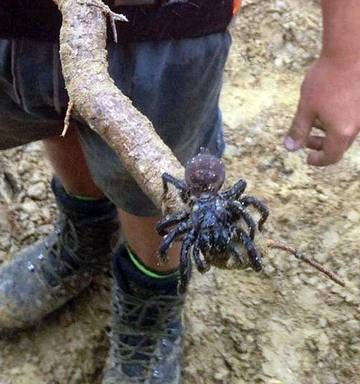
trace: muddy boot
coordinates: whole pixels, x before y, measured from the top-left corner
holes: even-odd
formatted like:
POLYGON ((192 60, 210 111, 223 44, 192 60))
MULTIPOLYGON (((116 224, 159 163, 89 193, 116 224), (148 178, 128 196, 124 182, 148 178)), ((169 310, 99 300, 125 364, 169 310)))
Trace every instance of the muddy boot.
POLYGON ((55 230, 44 240, 29 247, 24 250, 8 264, 0 269, 0 330, 20 328, 34 324, 39 320, 64 304, 76 295, 88 285, 95 274, 109 267, 113 248, 117 241, 119 225, 115 206, 106 199, 89 201, 76 198, 67 194, 59 182, 55 178, 52 182, 52 188, 60 211, 59 220, 55 230))
POLYGON ((128 256, 126 248, 121 247, 114 261, 113 314, 112 329, 110 335, 111 347, 104 378, 102 384, 131 384, 135 383, 150 384, 180 384, 180 379, 182 348, 182 331, 181 314, 184 302, 184 295, 177 295, 177 276, 168 277, 160 279, 149 278, 135 268, 128 256))

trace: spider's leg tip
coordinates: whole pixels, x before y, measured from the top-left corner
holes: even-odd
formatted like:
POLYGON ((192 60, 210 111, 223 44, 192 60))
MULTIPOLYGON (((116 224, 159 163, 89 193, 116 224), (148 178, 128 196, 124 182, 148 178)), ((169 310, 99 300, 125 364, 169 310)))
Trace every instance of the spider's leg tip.
POLYGON ((259 261, 256 263, 255 263, 253 267, 256 272, 258 272, 262 271, 263 267, 262 263, 259 261))
POLYGON ((204 274, 208 272, 211 268, 211 267, 212 266, 208 265, 205 267, 197 267, 198 271, 202 274, 204 274))

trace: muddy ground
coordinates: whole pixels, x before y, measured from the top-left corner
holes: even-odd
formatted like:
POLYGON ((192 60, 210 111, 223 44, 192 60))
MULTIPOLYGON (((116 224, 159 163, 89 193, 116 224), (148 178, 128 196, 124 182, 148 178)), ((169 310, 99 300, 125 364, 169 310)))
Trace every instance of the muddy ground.
MULTIPOLYGON (((355 384, 360 376, 360 304, 359 300, 360 192, 359 185, 360 167, 359 140, 339 165, 317 170, 305 165, 305 153, 287 154, 281 146, 282 136, 289 126, 296 105, 299 86, 306 67, 317 55, 320 38, 320 14, 316 1, 284 0, 247 0, 233 28, 233 49, 227 68, 222 102, 228 145, 225 155, 229 184, 241 176, 247 180, 249 193, 264 197, 272 211, 266 235, 296 245, 306 254, 326 264, 347 281, 348 287, 342 288, 283 252, 273 252, 267 256, 264 273, 242 271, 226 272, 212 269, 206 276, 195 276, 187 306, 184 372, 185 384, 220 383, 238 384, 251 383, 284 384, 355 384)), ((0 384, 99 384, 107 351, 106 327, 109 322, 109 289, 106 281, 99 279, 76 300, 41 323, 34 329, 0 340, 0 384)), ((32 144, 26 147, 2 153, 0 159, 8 159, 21 184, 20 201, 0 204, 0 262, 7 263, 15 251, 47 233, 51 228, 55 210, 48 186, 50 171, 44 159, 40 144, 32 144)))

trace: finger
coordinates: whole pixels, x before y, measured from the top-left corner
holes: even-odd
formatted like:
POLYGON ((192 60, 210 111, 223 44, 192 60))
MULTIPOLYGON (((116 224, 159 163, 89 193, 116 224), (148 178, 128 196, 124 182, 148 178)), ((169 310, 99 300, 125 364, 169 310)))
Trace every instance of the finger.
POLYGON ((313 135, 309 136, 306 142, 306 147, 313 150, 319 151, 323 149, 325 138, 324 136, 318 136, 313 135))
POLYGON ((350 136, 344 132, 349 132, 346 128, 337 132, 331 131, 324 139, 322 150, 318 151, 312 151, 308 156, 307 162, 311 165, 320 166, 324 166, 336 163, 342 158, 346 150, 348 149, 350 140, 352 139, 352 135, 350 136))
POLYGON ((325 166, 333 164, 341 160, 342 156, 333 157, 329 157, 323 150, 319 151, 314 151, 310 152, 307 159, 307 163, 310 165, 317 166, 325 166))
POLYGON ((313 126, 313 123, 316 117, 315 113, 307 107, 303 101, 300 101, 298 109, 289 131, 287 135, 284 140, 284 145, 288 151, 296 151, 304 146, 313 126))

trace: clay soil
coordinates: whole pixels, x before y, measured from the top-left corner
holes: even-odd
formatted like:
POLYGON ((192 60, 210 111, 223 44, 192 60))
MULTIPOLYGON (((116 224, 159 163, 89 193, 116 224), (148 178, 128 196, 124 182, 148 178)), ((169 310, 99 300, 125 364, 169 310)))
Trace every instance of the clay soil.
MULTIPOLYGON (((359 281, 360 215, 360 161, 358 140, 338 165, 320 169, 306 166, 306 153, 289 154, 284 151, 281 141, 290 124, 296 105, 301 81, 308 65, 317 56, 320 43, 320 13, 317 1, 283 0, 249 0, 244 2, 243 12, 233 26, 233 47, 225 75, 222 105, 228 145, 224 156, 227 168, 227 182, 231 184, 241 177, 248 181, 248 193, 264 198, 272 212, 265 235, 296 246, 305 254, 315 258, 337 272, 347 283, 347 288, 342 288, 284 252, 272 252, 266 256, 264 272, 212 270, 204 276, 194 275, 185 316, 186 331, 184 365, 184 384, 236 384, 255 383, 278 384, 355 384, 360 378, 360 285, 359 281)), ((78 298, 30 330, 0 338, 0 384, 99 384, 108 346, 106 332, 110 319, 108 278, 100 278, 78 298)), ((42 237, 51 230, 56 211, 48 185, 51 174, 40 143, 35 144, 1 153, 0 160, 6 160, 21 186, 19 196, 11 202, 12 192, 1 184, 3 198, 0 207, 0 263, 6 264, 17 250, 42 237)))

